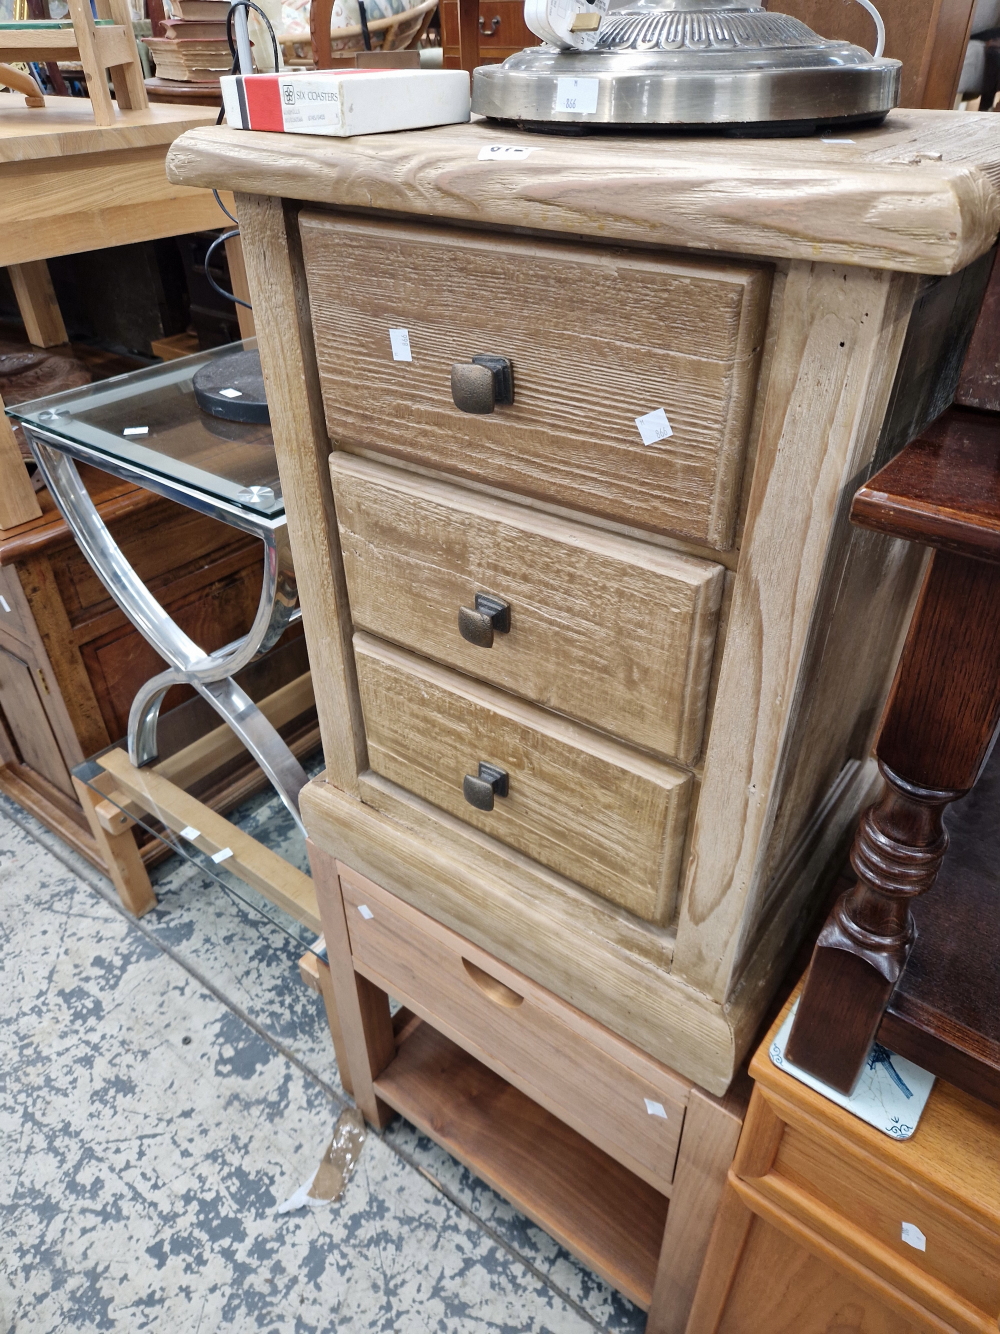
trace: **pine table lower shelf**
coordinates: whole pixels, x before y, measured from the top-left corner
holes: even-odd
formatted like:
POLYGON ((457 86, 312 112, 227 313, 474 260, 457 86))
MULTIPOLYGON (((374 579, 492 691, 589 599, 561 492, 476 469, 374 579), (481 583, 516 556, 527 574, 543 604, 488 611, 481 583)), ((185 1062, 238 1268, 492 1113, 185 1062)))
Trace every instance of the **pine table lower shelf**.
POLYGON ((379 1097, 447 1151, 629 1299, 648 1311, 651 1304, 669 1200, 425 1022, 419 1022, 407 1032, 392 1062, 373 1084, 379 1097))

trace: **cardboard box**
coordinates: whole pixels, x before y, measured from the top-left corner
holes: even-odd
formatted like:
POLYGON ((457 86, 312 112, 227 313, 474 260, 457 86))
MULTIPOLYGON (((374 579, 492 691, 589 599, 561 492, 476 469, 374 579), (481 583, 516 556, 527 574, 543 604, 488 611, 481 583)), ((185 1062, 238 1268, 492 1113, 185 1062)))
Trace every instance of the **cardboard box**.
POLYGON ((346 137, 465 122, 470 119, 470 82, 468 73, 462 70, 360 69, 305 71, 228 76, 220 80, 228 125, 245 129, 346 137))

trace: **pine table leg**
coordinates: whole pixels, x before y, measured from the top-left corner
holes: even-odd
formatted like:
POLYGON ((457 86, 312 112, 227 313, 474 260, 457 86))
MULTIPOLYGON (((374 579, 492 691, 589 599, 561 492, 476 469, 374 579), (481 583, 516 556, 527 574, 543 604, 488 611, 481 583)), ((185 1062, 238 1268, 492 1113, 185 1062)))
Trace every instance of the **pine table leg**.
POLYGON ((157 900, 132 832, 132 821, 126 819, 123 827, 118 833, 107 829, 99 817, 98 809, 106 800, 103 795, 74 777, 73 784, 110 877, 125 908, 137 918, 156 906, 157 900))

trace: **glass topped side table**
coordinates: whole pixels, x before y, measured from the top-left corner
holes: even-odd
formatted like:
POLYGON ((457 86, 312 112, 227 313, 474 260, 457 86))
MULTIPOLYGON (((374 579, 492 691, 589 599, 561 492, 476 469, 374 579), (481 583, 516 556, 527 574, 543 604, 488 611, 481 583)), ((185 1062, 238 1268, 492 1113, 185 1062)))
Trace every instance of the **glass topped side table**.
POLYGON ((192 379, 200 368, 253 345, 247 343, 215 350, 18 405, 7 411, 21 425, 51 495, 101 582, 126 616, 170 666, 141 687, 131 706, 128 727, 128 759, 139 768, 157 759, 157 723, 163 698, 173 684, 191 685, 229 725, 269 779, 301 829, 297 796, 308 776, 273 725, 233 678, 267 649, 301 616, 270 426, 222 420, 203 411, 196 402, 192 379), (259 606, 249 633, 212 654, 204 651, 177 625, 142 582, 110 534, 82 482, 76 465, 79 460, 260 538, 264 547, 264 572, 259 606))

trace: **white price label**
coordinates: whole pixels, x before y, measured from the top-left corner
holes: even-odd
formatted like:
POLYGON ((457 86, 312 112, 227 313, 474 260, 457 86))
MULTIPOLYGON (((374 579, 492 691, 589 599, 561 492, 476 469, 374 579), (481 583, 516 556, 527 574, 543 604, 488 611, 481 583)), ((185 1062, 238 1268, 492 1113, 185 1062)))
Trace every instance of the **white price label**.
POLYGON ((537 148, 512 145, 498 145, 485 146, 479 150, 477 157, 479 161, 524 159, 537 148))
POLYGON ((664 410, 661 408, 634 419, 644 445, 651 445, 672 436, 673 432, 664 410))
POLYGON ((220 394, 228 399, 232 399, 243 396, 241 391, 235 388, 230 387, 219 390, 220 394))
POLYGON ((366 920, 371 920, 374 914, 366 904, 360 904, 357 909, 360 915, 366 920))
POLYGON ((234 855, 231 848, 226 847, 221 849, 210 857, 214 863, 218 864, 228 859, 234 855))
POLYGON ((597 108, 600 81, 596 78, 557 78, 556 111, 563 112, 574 112, 584 114, 594 114, 597 108))
POLYGON ((412 358, 408 329, 404 328, 389 329, 389 334, 393 360, 411 362, 412 358))
POLYGON ((666 1120, 668 1115, 662 1103, 648 1098, 644 1098, 647 1114, 666 1120))
POLYGON ((926 1252, 926 1237, 917 1225, 903 1221, 901 1229, 901 1240, 918 1251, 926 1252))
POLYGON ((180 832, 181 837, 189 841, 194 841, 201 837, 200 831, 191 826, 185 826, 180 832))
POLYGON ((132 427, 124 428, 123 435, 127 437, 139 436, 143 436, 147 435, 149 430, 148 426, 143 426, 139 427, 132 427))

